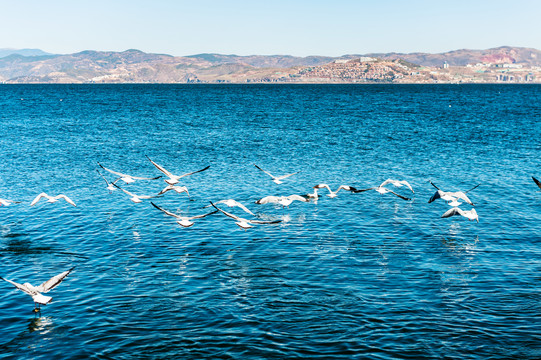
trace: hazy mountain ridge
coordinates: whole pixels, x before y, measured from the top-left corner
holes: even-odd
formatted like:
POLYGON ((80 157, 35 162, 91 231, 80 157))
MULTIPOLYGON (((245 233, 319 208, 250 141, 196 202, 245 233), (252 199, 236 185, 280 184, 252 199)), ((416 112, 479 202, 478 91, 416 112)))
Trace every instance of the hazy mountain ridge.
MULTIPOLYGON (((338 57, 317 56, 299 57, 288 55, 253 55, 247 56, 212 54, 202 54, 180 57, 164 54, 147 53, 133 49, 120 52, 88 50, 72 54, 58 55, 36 52, 41 55, 24 56, 16 53, 0 58, 0 82, 13 83, 30 83, 41 82, 50 83, 127 82, 162 82, 166 83, 201 82, 278 82, 321 81, 341 82, 354 81, 395 81, 398 73, 403 75, 402 81, 408 81, 414 72, 418 72, 414 64, 430 67, 441 68, 445 62, 451 66, 462 66, 479 63, 504 64, 522 64, 526 66, 541 66, 541 51, 529 48, 507 47, 485 50, 458 50, 440 54, 413 53, 409 54, 392 53, 359 55, 345 55, 338 57), (359 59, 367 57, 382 59, 377 67, 358 65, 359 59), (375 78, 368 76, 376 68, 380 71, 375 78), (392 62, 397 59, 402 59, 403 63, 392 62), (327 77, 328 71, 334 74, 327 77), (347 64, 337 66, 332 64, 347 64)), ((451 81, 449 77, 416 73, 412 81, 434 80, 451 81)))

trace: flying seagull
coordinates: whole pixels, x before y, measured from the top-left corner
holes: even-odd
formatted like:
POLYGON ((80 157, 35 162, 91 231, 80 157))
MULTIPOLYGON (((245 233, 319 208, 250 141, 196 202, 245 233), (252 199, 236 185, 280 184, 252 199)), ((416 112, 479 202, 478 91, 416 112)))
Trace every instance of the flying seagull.
POLYGON ((307 197, 302 196, 298 195, 282 196, 274 196, 270 195, 272 196, 267 196, 256 201, 255 203, 258 204, 265 204, 269 203, 278 204, 282 205, 284 207, 288 206, 294 201, 308 202, 309 201, 307 197))
POLYGON ((383 182, 383 183, 378 186, 381 187, 382 187, 388 184, 391 184, 395 186, 396 187, 400 187, 404 185, 410 189, 413 194, 414 192, 414 191, 411 185, 405 180, 398 180, 388 179, 383 182))
POLYGON ((137 195, 124 189, 113 183, 113 185, 117 188, 121 190, 128 195, 131 196, 130 200, 135 203, 140 203, 145 199, 149 199, 154 198, 160 196, 158 195, 151 196, 145 195, 137 195))
POLYGON ((363 189, 353 190, 354 193, 358 193, 363 192, 370 190, 374 190, 381 194, 391 193, 400 198, 407 201, 412 199, 407 197, 406 197, 395 192, 385 187, 380 185, 380 186, 363 189))
POLYGON ((435 184, 430 181, 430 182, 437 190, 435 194, 429 199, 428 204, 440 198, 448 202, 449 205, 455 207, 461 204, 458 200, 460 199, 473 206, 475 206, 471 200, 470 200, 466 194, 471 191, 478 187, 481 184, 479 184, 468 190, 463 192, 462 191, 452 192, 445 192, 438 188, 435 184))
POLYGON ((42 293, 46 293, 53 289, 61 283, 64 279, 74 268, 73 266, 72 268, 55 276, 36 287, 28 283, 20 284, 10 280, 0 277, 0 279, 4 280, 10 283, 20 290, 33 297, 35 305, 34 312, 39 312, 41 305, 46 305, 52 301, 52 297, 42 295, 42 293))
MULTIPOLYGON (((225 200, 221 200, 213 203, 216 205, 217 204, 223 204, 229 207, 238 207, 240 208, 251 215, 255 216, 256 215, 245 206, 239 202, 233 199, 227 199, 225 200)), ((213 205, 208 205, 204 208, 209 207, 213 205)))
POLYGON ((258 169, 271 177, 273 182, 277 183, 275 184, 280 184, 284 183, 280 180, 282 180, 293 175, 294 175, 300 172, 297 172, 280 176, 275 176, 268 172, 262 169, 258 166, 255 163, 254 166, 258 169))
POLYGON ((114 171, 104 167, 98 161, 98 165, 105 170, 111 173, 116 175, 127 184, 135 182, 137 180, 155 180, 161 178, 162 176, 155 177, 151 178, 145 177, 138 177, 129 175, 114 171))
POLYGON ((233 214, 227 212, 217 207, 211 202, 210 202, 213 207, 214 207, 225 215, 235 220, 236 220, 236 224, 240 227, 245 230, 253 227, 252 224, 270 224, 279 223, 283 220, 263 221, 265 220, 251 220, 239 217, 233 214))
POLYGON ((452 216, 459 215, 463 216, 467 218, 471 221, 476 220, 478 223, 479 221, 478 215, 475 209, 467 210, 463 210, 457 207, 453 207, 445 212, 441 217, 443 218, 447 218, 452 216))
POLYGON ((4 199, 0 199, 0 206, 8 206, 12 204, 13 203, 21 203, 20 201, 16 201, 4 199))
POLYGON ((215 210, 215 211, 209 213, 193 216, 182 216, 171 212, 160 207, 152 202, 150 203, 156 208, 164 213, 169 216, 175 217, 175 218, 179 220, 175 221, 180 225, 184 227, 190 227, 195 224, 192 220, 203 218, 219 211, 215 210))
POLYGON ((332 198, 336 197, 338 192, 343 189, 344 190, 352 192, 356 192, 357 190, 356 188, 346 185, 340 185, 337 190, 333 192, 327 184, 319 184, 312 187, 315 189, 327 188, 329 192, 330 193, 326 195, 332 198))
POLYGON ((146 156, 149 161, 160 171, 165 174, 168 178, 169 179, 165 179, 165 182, 170 185, 174 185, 178 183, 181 178, 197 173, 207 170, 211 166, 208 166, 200 170, 199 170, 181 175, 175 175, 170 172, 150 159, 148 156, 146 156))
POLYGON ((41 198, 47 198, 49 203, 53 203, 59 200, 59 199, 63 199, 73 206, 77 206, 76 205, 70 198, 65 195, 61 194, 53 197, 48 195, 45 193, 41 193, 31 202, 30 206, 34 206, 41 198))
POLYGON ((160 191, 157 195, 161 195, 167 192, 172 190, 176 192, 178 194, 182 194, 180 193, 184 192, 190 197, 187 187, 185 186, 167 185, 164 189, 160 191))
POLYGON ((120 179, 120 178, 117 179, 112 183, 107 180, 99 170, 96 169, 96 170, 104 180, 105 181, 107 185, 107 189, 108 189, 110 193, 116 189, 114 185, 112 185, 117 183, 120 179))
POLYGON ((532 178, 536 185, 541 189, 541 182, 532 176, 532 178))

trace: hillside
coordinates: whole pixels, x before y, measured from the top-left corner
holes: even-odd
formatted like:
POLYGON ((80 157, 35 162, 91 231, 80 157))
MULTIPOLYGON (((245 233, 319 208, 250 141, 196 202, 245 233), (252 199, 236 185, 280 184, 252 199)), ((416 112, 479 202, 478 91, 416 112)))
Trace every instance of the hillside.
POLYGON ((339 57, 274 55, 270 56, 256 55, 246 56, 211 54, 203 54, 181 57, 164 54, 152 54, 133 49, 120 52, 84 51, 74 54, 56 55, 39 52, 31 56, 13 54, 0 58, 0 83, 139 83, 244 82, 429 82, 437 81, 465 82, 487 82, 505 79, 511 81, 536 81, 541 78, 536 67, 540 66, 541 52, 535 49, 506 47, 485 50, 458 50, 441 54, 400 54, 396 53, 360 55, 346 55, 339 57), (453 70, 439 71, 445 62, 458 68, 453 70), (483 63, 482 68, 471 69, 472 64, 483 63), (504 70, 489 69, 496 66, 508 67, 504 70), (509 74, 509 65, 513 65, 515 73, 509 74), (428 68, 419 70, 420 65, 428 68))

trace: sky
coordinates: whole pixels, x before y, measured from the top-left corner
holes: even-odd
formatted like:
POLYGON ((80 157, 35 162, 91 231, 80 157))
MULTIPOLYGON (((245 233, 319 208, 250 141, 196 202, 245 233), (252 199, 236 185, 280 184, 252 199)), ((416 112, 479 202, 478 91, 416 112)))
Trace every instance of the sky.
POLYGON ((248 55, 338 56, 348 54, 363 54, 385 52, 420 52, 437 53, 461 49, 485 49, 507 45, 541 49, 541 0, 478 1, 396 0, 265 0, 222 0, 154 0, 150 1, 132 0, 0 0, 0 48, 37 48, 50 53, 65 54, 86 50, 115 51, 138 49, 146 52, 184 56, 205 53, 248 55))

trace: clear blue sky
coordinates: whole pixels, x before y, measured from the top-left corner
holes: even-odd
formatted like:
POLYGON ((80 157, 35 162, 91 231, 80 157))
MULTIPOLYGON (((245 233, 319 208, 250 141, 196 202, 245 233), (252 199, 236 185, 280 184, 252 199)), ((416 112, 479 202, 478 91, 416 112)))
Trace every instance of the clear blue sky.
POLYGON ((375 52, 442 52, 464 48, 483 49, 505 45, 541 48, 541 1, 535 0, 480 1, 377 0, 370 1, 338 0, 278 0, 256 1, 238 0, 222 1, 214 0, 192 1, 154 0, 150 1, 130 0, 0 0, 0 48, 37 48, 54 53, 71 53, 87 50, 120 51, 133 48, 147 52, 162 53, 181 56, 208 52, 243 55, 259 54, 263 55, 286 54, 297 56, 359 54, 375 52))

